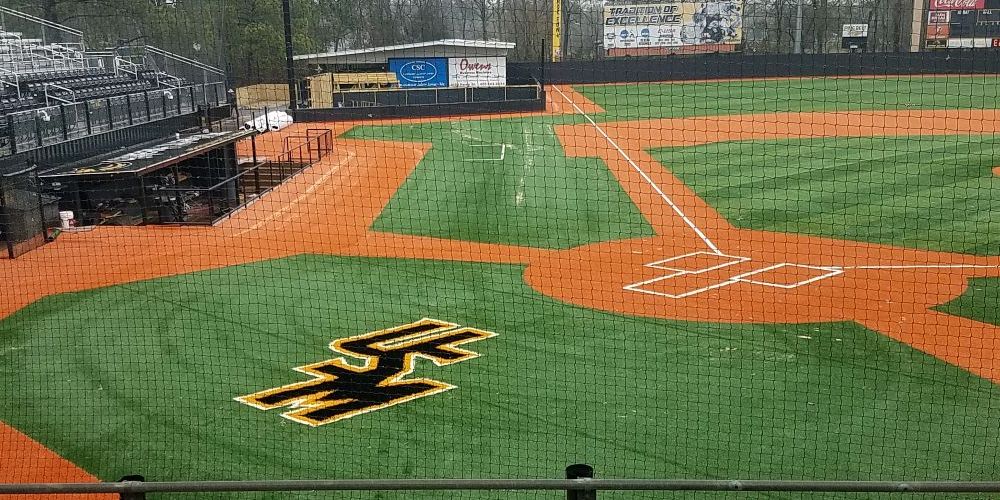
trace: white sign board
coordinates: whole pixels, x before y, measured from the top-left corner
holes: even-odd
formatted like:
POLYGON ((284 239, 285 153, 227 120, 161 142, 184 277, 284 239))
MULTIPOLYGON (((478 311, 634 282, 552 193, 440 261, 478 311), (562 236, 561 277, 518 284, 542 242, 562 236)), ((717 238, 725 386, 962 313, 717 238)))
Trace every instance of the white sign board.
POLYGON ((603 15, 604 48, 674 47, 715 44, 737 44, 742 42, 742 0, 676 0, 670 3, 631 5, 605 5, 603 15))
POLYGON ((449 76, 449 86, 454 87, 497 87, 506 85, 506 57, 463 57, 461 58, 449 58, 448 62, 449 76))
POLYGON ((654 47, 678 47, 684 45, 684 41, 691 37, 682 37, 683 26, 669 25, 635 25, 637 26, 605 27, 605 46, 609 48, 654 47))
POLYGON ((842 31, 842 38, 848 38, 867 37, 868 33, 869 25, 867 24, 844 24, 842 31))

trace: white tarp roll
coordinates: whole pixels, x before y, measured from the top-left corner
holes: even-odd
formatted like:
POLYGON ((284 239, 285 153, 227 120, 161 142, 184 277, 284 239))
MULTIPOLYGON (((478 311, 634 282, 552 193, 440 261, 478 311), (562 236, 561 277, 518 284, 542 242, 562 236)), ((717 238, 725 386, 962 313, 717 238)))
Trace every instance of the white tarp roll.
POLYGON ((294 121, 292 117, 288 114, 284 112, 280 112, 276 117, 275 121, 269 123, 270 130, 275 131, 281 130, 291 125, 294 121))
POLYGON ((279 130, 284 128, 292 123, 292 118, 287 113, 280 111, 273 111, 260 116, 253 120, 245 122, 244 127, 247 130, 255 130, 261 133, 267 132, 269 130, 279 130))

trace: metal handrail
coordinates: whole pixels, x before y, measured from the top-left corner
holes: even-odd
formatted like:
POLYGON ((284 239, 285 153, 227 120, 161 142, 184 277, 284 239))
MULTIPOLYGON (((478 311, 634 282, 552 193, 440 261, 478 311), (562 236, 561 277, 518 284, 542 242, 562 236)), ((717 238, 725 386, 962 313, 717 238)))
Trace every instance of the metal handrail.
POLYGON ((120 71, 124 72, 138 79, 138 73, 140 69, 139 65, 131 61, 116 56, 114 60, 115 74, 117 77, 120 71), (127 68, 131 67, 131 69, 127 68))
POLYGON ((151 45, 146 45, 145 48, 149 52, 193 66, 203 70, 225 76, 225 72, 221 69, 196 60, 172 53, 151 45))
POLYGON ((582 479, 406 479, 384 480, 293 480, 257 481, 195 481, 151 482, 129 481, 102 483, 70 483, 0 484, 0 494, 88 494, 111 493, 127 494, 152 493, 189 493, 307 491, 501 491, 676 491, 735 492, 889 493, 1000 493, 1000 481, 959 482, 955 481, 795 481, 769 480, 668 480, 646 479, 582 479))
POLYGON ((82 45, 84 35, 82 31, 74 29, 64 25, 60 24, 41 18, 5 7, 0 6, 0 13, 13 16, 72 35, 81 39, 81 43, 82 45))
POLYGON ((182 87, 183 79, 172 75, 161 75, 158 71, 157 76, 157 82, 158 84, 162 83, 167 85, 171 88, 176 89, 182 87), (173 83, 168 82, 173 79, 173 83))
POLYGON ((75 90, 57 84, 49 83, 44 83, 44 90, 47 107, 49 104, 49 100, 52 99, 65 104, 73 104, 77 102, 75 90), (69 92, 72 98, 70 101, 56 96, 52 96, 48 93, 50 88, 52 88, 69 92))

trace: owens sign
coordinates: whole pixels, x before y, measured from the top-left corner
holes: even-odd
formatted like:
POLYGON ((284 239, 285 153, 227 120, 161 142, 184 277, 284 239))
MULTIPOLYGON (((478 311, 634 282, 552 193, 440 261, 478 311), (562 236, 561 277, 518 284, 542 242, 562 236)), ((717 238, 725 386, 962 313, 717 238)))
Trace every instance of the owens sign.
POLYGON ((463 58, 450 58, 448 64, 448 76, 451 86, 456 87, 497 87, 506 85, 506 57, 465 57, 463 58))

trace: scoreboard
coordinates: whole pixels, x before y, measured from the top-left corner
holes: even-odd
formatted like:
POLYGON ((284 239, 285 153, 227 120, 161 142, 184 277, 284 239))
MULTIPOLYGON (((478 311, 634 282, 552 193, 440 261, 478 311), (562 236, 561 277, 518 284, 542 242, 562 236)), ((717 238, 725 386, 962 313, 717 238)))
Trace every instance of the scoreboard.
POLYGON ((932 49, 1000 47, 1000 0, 930 0, 926 29, 926 47, 932 49))

